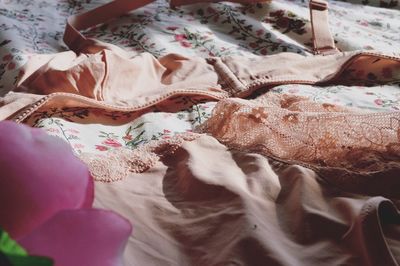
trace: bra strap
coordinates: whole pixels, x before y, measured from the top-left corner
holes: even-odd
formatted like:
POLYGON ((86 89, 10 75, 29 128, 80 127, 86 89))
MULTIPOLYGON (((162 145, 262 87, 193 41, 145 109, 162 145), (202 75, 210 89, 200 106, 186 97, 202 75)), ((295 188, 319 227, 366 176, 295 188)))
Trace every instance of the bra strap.
POLYGON ((326 55, 335 53, 339 52, 335 45, 334 40, 331 33, 329 28, 328 17, 328 4, 326 0, 310 0, 309 4, 311 23, 312 33, 312 37, 314 50, 314 54, 319 54, 326 55))
POLYGON ((230 2, 245 4, 254 4, 263 2, 267 2, 270 0, 169 0, 170 6, 172 8, 174 8, 180 6, 207 2, 212 3, 221 2, 225 1, 230 2))
MULTIPOLYGON (((70 49, 78 53, 81 46, 87 40, 85 36, 80 33, 80 31, 104 22, 116 17, 120 16, 132 10, 134 10, 144 6, 155 1, 153 0, 115 0, 82 14, 74 15, 68 18, 63 40, 70 49)), ((329 28, 328 19, 328 3, 324 0, 310 0, 309 4, 311 21, 313 43, 314 49, 314 53, 324 55, 339 52, 336 48, 329 28)), ((199 1, 201 0, 170 0, 171 7, 172 6, 184 5, 199 1)), ((262 2, 259 0, 233 0, 230 2, 262 2)))
POLYGON ((79 53, 79 50, 82 44, 86 42, 86 38, 80 31, 88 28, 105 22, 113 18, 118 17, 132 10, 134 10, 144 6, 154 1, 155 0, 115 0, 105 4, 81 14, 70 16, 67 20, 66 26, 63 39, 66 45, 73 51, 79 53))

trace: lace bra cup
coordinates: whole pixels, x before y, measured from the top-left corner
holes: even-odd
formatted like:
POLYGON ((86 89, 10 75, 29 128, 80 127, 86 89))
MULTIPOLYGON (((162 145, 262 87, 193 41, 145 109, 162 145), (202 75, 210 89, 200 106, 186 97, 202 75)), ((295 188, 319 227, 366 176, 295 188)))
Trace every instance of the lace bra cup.
POLYGON ((358 192, 395 197, 399 197, 397 189, 400 184, 398 176, 400 172, 400 112, 368 113, 356 109, 312 102, 306 98, 290 95, 266 94, 253 101, 234 98, 223 100, 218 103, 214 109, 211 118, 198 128, 198 132, 207 133, 211 135, 227 146, 241 151, 258 152, 270 157, 294 164, 301 164, 316 171, 329 182, 347 191, 358 192))

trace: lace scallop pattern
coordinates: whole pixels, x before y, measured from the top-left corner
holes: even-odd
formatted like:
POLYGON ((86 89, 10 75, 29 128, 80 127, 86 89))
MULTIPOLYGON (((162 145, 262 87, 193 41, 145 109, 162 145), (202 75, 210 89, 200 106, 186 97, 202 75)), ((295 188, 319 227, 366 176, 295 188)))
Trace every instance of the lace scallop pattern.
POLYGON ((343 168, 353 171, 364 173, 383 170, 386 162, 400 162, 400 112, 391 112, 367 113, 359 109, 336 106, 336 105, 311 102, 307 98, 290 95, 266 94, 255 101, 232 98, 220 101, 216 106, 210 119, 197 128, 197 132, 208 133, 230 148, 238 149, 244 151, 259 152, 265 155, 296 163, 300 162, 311 166, 343 168))
POLYGON ((94 180, 102 182, 112 182, 124 179, 133 173, 140 173, 144 172, 152 167, 164 156, 173 154, 185 141, 191 141, 199 137, 199 134, 191 133, 176 134, 172 139, 166 139, 154 140, 135 149, 129 149, 124 147, 113 149, 101 154, 95 153, 85 153, 79 154, 79 158, 87 165, 94 180))

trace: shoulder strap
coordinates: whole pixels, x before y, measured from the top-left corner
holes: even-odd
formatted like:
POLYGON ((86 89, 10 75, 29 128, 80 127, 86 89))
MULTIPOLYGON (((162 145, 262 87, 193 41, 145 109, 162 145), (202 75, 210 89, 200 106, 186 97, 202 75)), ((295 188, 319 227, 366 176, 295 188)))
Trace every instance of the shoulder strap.
POLYGON ((328 17, 328 4, 326 0, 310 0, 309 4, 311 23, 312 33, 314 52, 316 54, 324 54, 322 55, 332 54, 338 52, 338 51, 335 45, 334 40, 331 33, 329 28, 328 17))
POLYGON ((208 2, 212 3, 225 1, 230 2, 245 4, 253 4, 257 3, 266 2, 270 0, 169 0, 170 4, 171 7, 175 7, 180 6, 193 4, 197 3, 201 3, 208 2))
POLYGON ((113 18, 118 17, 132 10, 134 10, 144 6, 154 1, 155 0, 115 0, 111 2, 98 7, 81 14, 75 15, 68 17, 63 39, 66 45, 73 51, 78 52, 81 45, 87 40, 85 36, 80 33, 80 31, 107 21, 113 18))
MULTIPOLYGON (((68 47, 72 50, 78 52, 81 45, 87 40, 85 36, 80 33, 80 31, 107 21, 111 19, 122 15, 132 10, 134 10, 144 6, 154 1, 155 0, 115 0, 111 2, 84 13, 72 16, 68 18, 63 40, 68 47)), ((310 0, 310 11, 312 31, 314 50, 314 54, 331 54, 337 52, 332 36, 329 29, 328 18, 328 6, 326 0, 310 0)), ((170 0, 171 6, 185 5, 200 1, 202 0, 170 0)), ((262 2, 259 0, 231 0, 231 2, 262 2)))

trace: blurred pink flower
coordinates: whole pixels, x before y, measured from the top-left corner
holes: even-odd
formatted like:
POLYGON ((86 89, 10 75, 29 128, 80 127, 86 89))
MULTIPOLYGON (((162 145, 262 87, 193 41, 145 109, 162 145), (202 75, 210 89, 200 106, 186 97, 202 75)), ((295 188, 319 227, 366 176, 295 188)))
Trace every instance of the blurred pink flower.
POLYGON ((55 262, 55 266, 79 265, 113 266, 122 265, 122 253, 132 229, 130 223, 119 215, 109 211, 92 209, 94 193, 94 184, 86 165, 75 156, 68 144, 56 137, 48 135, 41 129, 31 128, 8 121, 0 122, 0 178, 0 227, 4 229, 15 239, 31 254, 51 257, 55 262))
POLYGON ((0 122, 0 144, 1 148, 0 157, 0 227, 4 228, 13 238, 17 239, 41 224, 62 209, 75 209, 91 207, 93 200, 93 181, 85 164, 76 158, 68 144, 56 137, 47 135, 42 129, 34 129, 8 121, 0 122))
POLYGON ((110 211, 95 209, 82 209, 80 210, 64 210, 59 212, 31 233, 18 241, 30 254, 39 254, 43 256, 51 257, 55 262, 55 266, 78 265, 115 266, 122 265, 122 254, 132 229, 129 221, 110 211))

